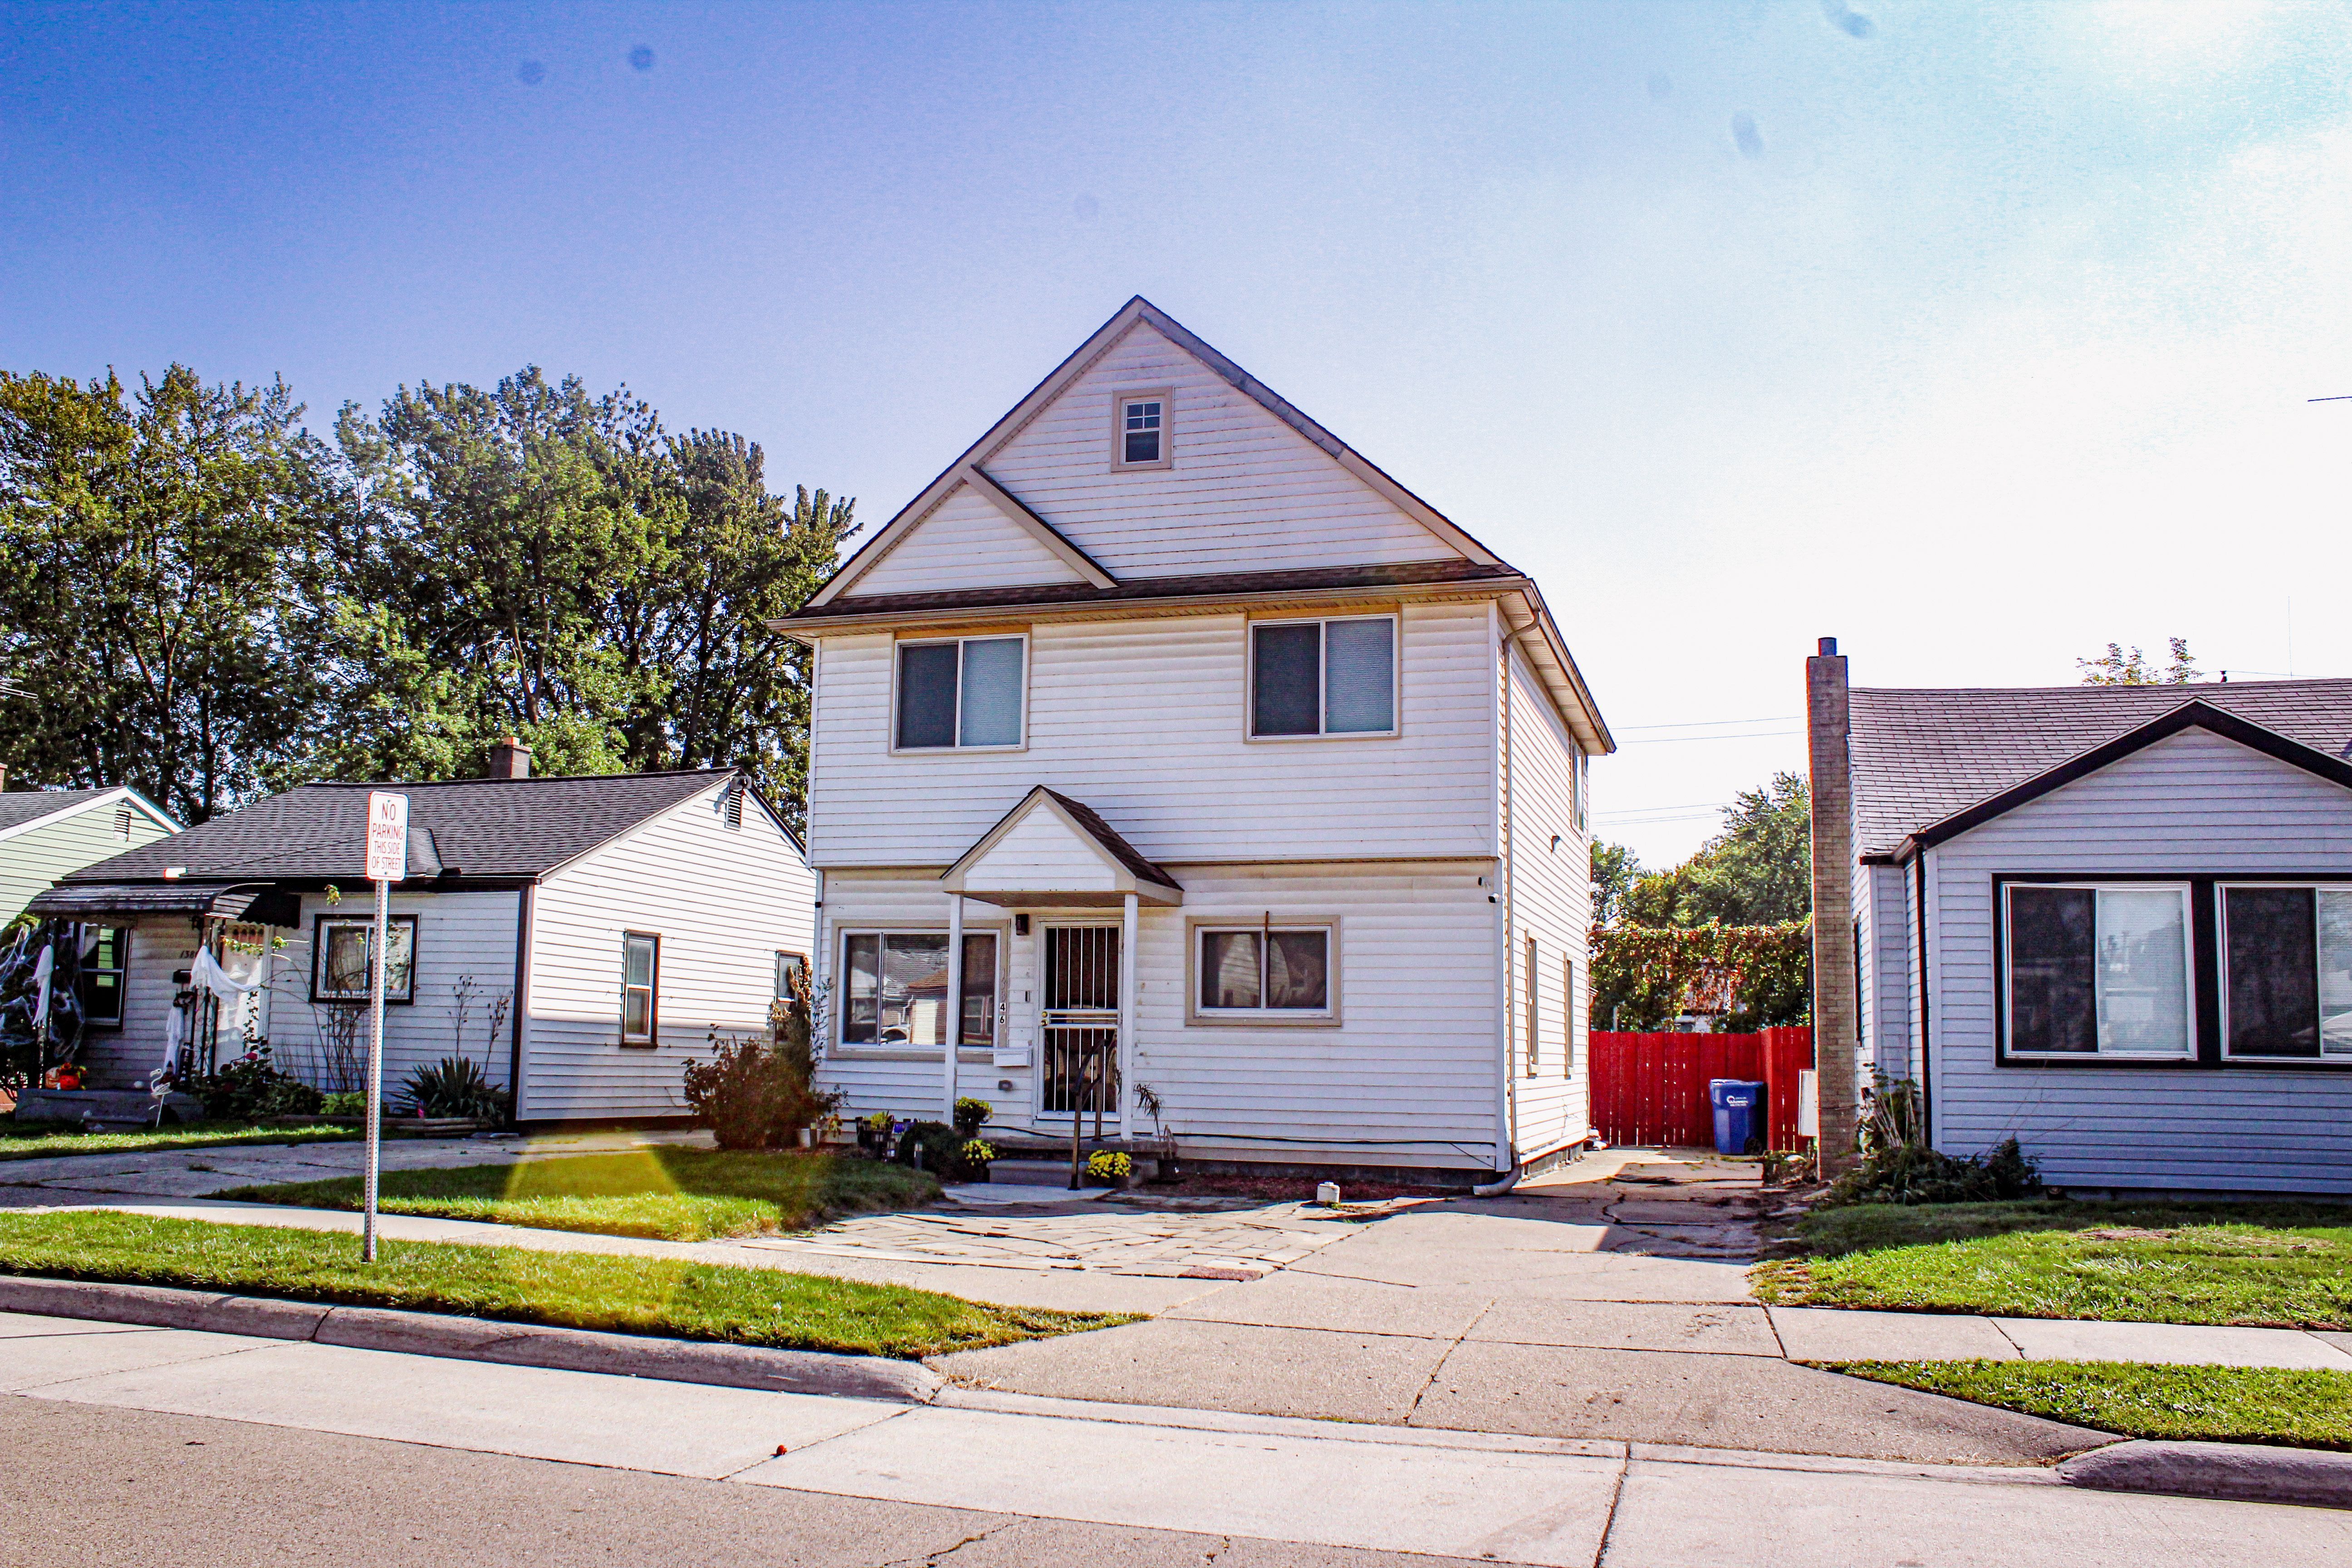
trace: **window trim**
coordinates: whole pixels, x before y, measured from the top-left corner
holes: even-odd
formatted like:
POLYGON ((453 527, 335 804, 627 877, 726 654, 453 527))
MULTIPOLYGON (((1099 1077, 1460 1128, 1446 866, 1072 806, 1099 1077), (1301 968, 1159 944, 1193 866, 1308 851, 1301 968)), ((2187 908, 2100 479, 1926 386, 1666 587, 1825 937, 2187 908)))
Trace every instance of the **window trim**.
POLYGON ((1173 391, 1170 386, 1120 389, 1113 393, 1111 427, 1111 468, 1114 472, 1172 468, 1173 445, 1173 391), (1125 423, 1129 404, 1156 400, 1160 405, 1160 456, 1156 459, 1136 462, 1125 460, 1125 423))
POLYGON ((1244 687, 1241 718, 1244 742, 1254 744, 1313 743, 1329 742, 1349 742, 1398 738, 1402 733, 1402 618, 1400 607, 1362 612, 1302 616, 1273 615, 1249 616, 1244 626, 1244 687), (1381 731, 1328 731, 1328 630, 1322 632, 1318 655, 1318 731, 1312 733, 1262 735, 1255 731, 1256 665, 1255 649, 1258 627, 1311 624, 1323 628, 1336 622, 1385 619, 1391 624, 1391 727, 1381 731))
MULTIPOLYGON (((2200 1006, 2200 926, 2196 885, 2185 875, 2116 877, 2103 876, 1997 879, 1995 891, 1997 1046, 2000 1060, 2038 1064, 2091 1061, 2130 1066, 2194 1066, 2201 1058, 2207 1037, 2200 1006), (2097 941, 2095 893, 2102 891, 2175 890, 2180 900, 2182 913, 2185 1048, 2179 1051, 2130 1052, 2097 1047, 2089 1052, 2026 1052, 2012 1048, 2011 889, 2021 886, 2047 890, 2086 890, 2095 893, 2093 946, 2097 941)), ((2096 979, 2095 968, 2093 991, 2095 1030, 2096 979)))
MULTIPOLYGON (((373 914, 348 915, 320 910, 313 913, 309 1001, 314 1005, 341 1005, 369 1002, 371 993, 364 989, 355 994, 322 991, 320 984, 326 951, 325 928, 331 924, 350 924, 373 929, 373 914)), ((394 992, 387 984, 385 1005, 413 1005, 420 952, 417 913, 393 912, 388 915, 388 925, 406 924, 409 928, 411 957, 406 992, 394 992)))
MULTIPOLYGON (((837 1054, 856 1059, 942 1060, 944 1047, 846 1042, 848 963, 846 942, 852 936, 934 935, 950 937, 950 926, 944 922, 866 921, 832 926, 829 941, 839 1003, 832 1008, 832 1021, 823 1048, 827 1056, 837 1054)), ((1009 914, 1004 920, 967 920, 962 927, 966 937, 992 933, 996 939, 996 975, 998 1004, 1004 1026, 998 1044, 988 1046, 957 1045, 960 1059, 990 1060, 1013 1035, 1013 1018, 1007 988, 1010 977, 1012 928, 1009 914)), ((961 994, 949 997, 943 1020, 949 1035, 961 1035, 961 994)))
MULTIPOLYGON (((110 926, 94 921, 88 925, 102 931, 110 930, 115 932, 118 965, 109 968, 83 965, 78 972, 82 980, 94 974, 113 973, 119 977, 116 994, 117 1013, 112 1019, 99 1019, 89 1015, 87 996, 79 994, 77 998, 84 1009, 84 1029, 113 1033, 121 1031, 128 1016, 130 962, 133 927, 127 925, 110 926)), ((76 991, 80 992, 80 982, 78 978, 76 991)))
POLYGON ((2324 891, 2352 893, 2352 879, 2218 876, 2210 882, 2214 931, 2214 997, 2218 1056, 2221 1063, 2262 1068, 2352 1070, 2352 1052, 2328 1055, 2322 1037, 2320 1053, 2313 1057, 2242 1054, 2231 1051, 2229 1023, 2230 992, 2227 894, 2232 888, 2307 889, 2315 894, 2315 963, 2318 962, 2317 893, 2324 891))
POLYGON ((1539 942, 1536 933, 1524 933, 1523 947, 1526 990, 1524 1025, 1526 1031, 1524 1054, 1525 1076, 1531 1079, 1540 1075, 1540 973, 1539 942))
POLYGON ((1305 913, 1269 919, 1263 911, 1256 921, 1244 914, 1230 916, 1189 916, 1186 921, 1184 985, 1185 1023, 1189 1026, 1239 1028, 1324 1028, 1342 1026, 1342 923, 1339 916, 1305 913), (1326 1005, 1320 1009, 1217 1009, 1200 1006, 1199 981, 1202 939, 1207 932, 1285 932, 1317 930, 1326 932, 1326 1005))
POLYGON ((895 639, 891 648, 891 691, 887 743, 887 754, 894 756, 940 756, 1013 752, 1027 750, 1029 740, 1032 640, 1027 627, 1019 630, 981 631, 905 637, 895 639), (964 663, 963 645, 972 642, 1018 640, 1022 647, 1021 716, 1020 739, 1015 742, 967 745, 961 742, 963 718, 964 663), (901 689, 902 650, 909 647, 934 646, 951 643, 958 647, 958 677, 955 725, 959 742, 945 746, 902 746, 898 740, 901 689))
POLYGON ((660 933, 625 929, 623 933, 619 1014, 616 1020, 620 1046, 633 1049, 658 1049, 660 1045, 659 991, 662 965, 662 939, 660 933), (628 992, 639 988, 629 984, 627 967, 630 943, 640 940, 652 942, 652 964, 649 983, 642 988, 646 994, 647 1028, 643 1036, 632 1037, 626 1026, 628 992))

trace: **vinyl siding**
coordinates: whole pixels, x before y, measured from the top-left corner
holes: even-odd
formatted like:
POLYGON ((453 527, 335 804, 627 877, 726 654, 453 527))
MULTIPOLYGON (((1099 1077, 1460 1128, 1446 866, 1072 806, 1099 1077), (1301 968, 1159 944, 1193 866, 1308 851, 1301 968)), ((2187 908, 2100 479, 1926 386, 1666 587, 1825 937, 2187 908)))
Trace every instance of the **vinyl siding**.
POLYGON ((1905 869, 1894 867, 1857 866, 1853 889, 1858 944, 1859 1013, 1864 1032, 1864 1062, 1871 1070, 1893 1081, 1912 1076, 1910 1016, 1911 916, 1905 869))
POLYGON ((1523 1162, 1581 1139, 1590 1127, 1588 1042, 1581 1022, 1585 1011, 1563 995, 1563 961, 1572 960, 1579 995, 1588 986, 1591 868, 1590 841, 1576 829, 1573 806, 1573 742, 1527 663, 1514 647, 1509 653, 1509 718, 1505 773, 1511 852, 1507 879, 1511 925, 1510 1017, 1517 1154, 1523 1162), (1534 1063, 1529 1067, 1528 942, 1536 941, 1534 1063), (1563 1047, 1574 1029, 1573 1052, 1563 1047))
POLYGON ((1039 623, 1032 631, 1025 750, 893 755, 887 748, 894 640, 887 634, 829 637, 822 639, 810 804, 811 859, 824 868, 950 864, 1039 783, 1085 802, 1154 860, 1334 858, 1386 856, 1492 855, 1496 838, 1493 807, 1494 651, 1486 604, 1451 602, 1404 605, 1399 644, 1399 733, 1393 737, 1269 742, 1245 740, 1247 621, 1241 614, 1039 623))
MULTIPOLYGON (((1363 484, 1330 457, 1145 323, 1138 323, 1042 411, 982 459, 986 470, 1118 578, 1447 560, 1458 553, 1363 484), (1112 468, 1114 399, 1118 391, 1171 389, 1170 468, 1116 470, 1112 468)), ((880 592, 861 581, 856 592, 880 592)))
POLYGON ((172 831, 128 799, 89 804, 69 816, 0 839, 0 924, 14 919, 37 895, 67 874, 172 835, 172 831), (130 809, 131 825, 128 838, 116 831, 117 811, 130 809))
POLYGON ((1930 852, 1932 1024, 1937 1145, 1957 1154, 1979 1152, 2011 1135, 2042 1161, 2045 1179, 2064 1185, 2352 1193, 2352 1072, 2266 1070, 2234 1065, 2220 1070, 1995 1067, 1995 918, 1992 877, 2000 872, 2352 872, 2352 794, 2294 767, 2200 730, 2177 734, 1946 843, 1930 852))
POLYGON ((775 952, 810 952, 814 881, 790 838, 753 799, 746 799, 740 830, 723 824, 724 785, 716 785, 550 875, 534 892, 520 1117, 530 1121, 683 1116, 682 1075, 686 1062, 707 1056, 709 1034, 742 1035, 765 1032, 773 993, 775 952), (656 1047, 623 1047, 618 1040, 623 932, 651 932, 660 936, 656 1047))
POLYGON ((1083 580, 1078 573, 967 484, 957 488, 853 585, 856 593, 873 595, 1076 583, 1083 580))
MULTIPOLYGON (((1382 1163, 1465 1171, 1489 1167, 1494 1138, 1494 928, 1484 862, 1454 865, 1172 868, 1186 888, 1182 907, 1140 910, 1134 1075, 1163 1097, 1166 1124, 1193 1158, 1382 1163), (1340 1020, 1337 1026, 1193 1025, 1186 1021, 1187 945, 1192 921, 1336 921, 1340 1020)), ((881 1111, 936 1118, 942 1100, 944 1067, 940 1051, 848 1049, 829 1043, 820 1081, 846 1092, 845 1116, 881 1111)), ((947 899, 931 879, 827 877, 825 975, 838 971, 841 932, 871 929, 947 929, 947 899)), ((1000 929, 1006 950, 1008 1040, 1036 1059, 1039 937, 1050 923, 1118 923, 1118 910, 1033 911, 1032 935, 1013 937, 1007 912, 969 903, 967 930, 1000 929)), ((992 1101, 999 1128, 1038 1127, 1034 1068, 997 1068, 987 1052, 963 1053, 958 1074, 962 1091, 992 1101)))

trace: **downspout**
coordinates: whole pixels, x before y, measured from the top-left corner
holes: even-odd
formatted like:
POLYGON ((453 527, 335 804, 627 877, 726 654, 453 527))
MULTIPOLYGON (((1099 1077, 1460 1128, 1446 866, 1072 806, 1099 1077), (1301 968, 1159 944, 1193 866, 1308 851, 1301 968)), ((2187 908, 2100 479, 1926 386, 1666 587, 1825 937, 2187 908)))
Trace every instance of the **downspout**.
POLYGON ((536 884, 527 884, 519 891, 509 1063, 509 1082, 515 1122, 522 1121, 524 1085, 523 1070, 529 998, 529 956, 531 946, 536 884))
POLYGON ((1496 721, 1496 803, 1499 842, 1496 864, 1499 887, 1489 898, 1496 907, 1496 984, 1497 1019, 1496 1032, 1498 1058, 1495 1165, 1498 1182, 1489 1184, 1498 1193, 1516 1184, 1516 1087, 1513 1057, 1515 1044, 1514 966, 1511 946, 1512 898, 1515 892, 1512 857, 1512 733, 1507 640, 1503 634, 1497 610, 1490 605, 1490 631, 1496 642, 1499 713, 1496 721))

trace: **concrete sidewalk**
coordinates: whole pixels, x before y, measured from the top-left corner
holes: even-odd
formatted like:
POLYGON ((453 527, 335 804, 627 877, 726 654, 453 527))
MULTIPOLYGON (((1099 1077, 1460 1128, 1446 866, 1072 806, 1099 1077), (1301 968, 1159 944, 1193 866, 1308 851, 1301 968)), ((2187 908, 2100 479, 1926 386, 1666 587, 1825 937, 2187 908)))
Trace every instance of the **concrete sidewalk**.
POLYGON ((2049 1470, 1923 1467, 1465 1433, 1408 1432, 1183 1412, 1076 1406, 968 1392, 929 1408, 674 1384, 57 1319, 0 1316, 0 1391, 44 1405, 151 1413, 723 1483, 699 1509, 722 1529, 731 1488, 773 1489, 1300 1546, 1293 1561, 1325 1561, 1307 1549, 1422 1554, 1423 1560, 1664 1568, 1752 1562, 1785 1568, 1842 1568, 1857 1562, 1905 1562, 1928 1568, 2072 1568, 2082 1562, 2336 1563, 2352 1551, 2352 1516, 2326 1510, 2090 1492, 2064 1486, 2049 1470))

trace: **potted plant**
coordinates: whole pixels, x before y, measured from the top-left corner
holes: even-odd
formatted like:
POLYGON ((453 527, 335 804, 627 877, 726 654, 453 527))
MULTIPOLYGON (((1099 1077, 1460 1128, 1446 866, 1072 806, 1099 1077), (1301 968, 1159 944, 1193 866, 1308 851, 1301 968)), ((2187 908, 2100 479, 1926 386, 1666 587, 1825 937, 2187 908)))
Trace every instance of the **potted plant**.
POLYGON ((964 1142, 959 1152, 961 1173, 966 1180, 983 1183, 989 1181, 989 1165, 998 1155, 992 1144, 974 1137, 964 1142))
POLYGON ((993 1114, 992 1103, 976 1098, 965 1097, 956 1100, 953 1110, 953 1123, 956 1129, 966 1140, 976 1140, 982 1129, 993 1114))
POLYGON ((1087 1185, 1125 1189, 1132 1178, 1133 1165, 1130 1156, 1123 1151, 1098 1150, 1089 1156, 1085 1168, 1087 1185))

